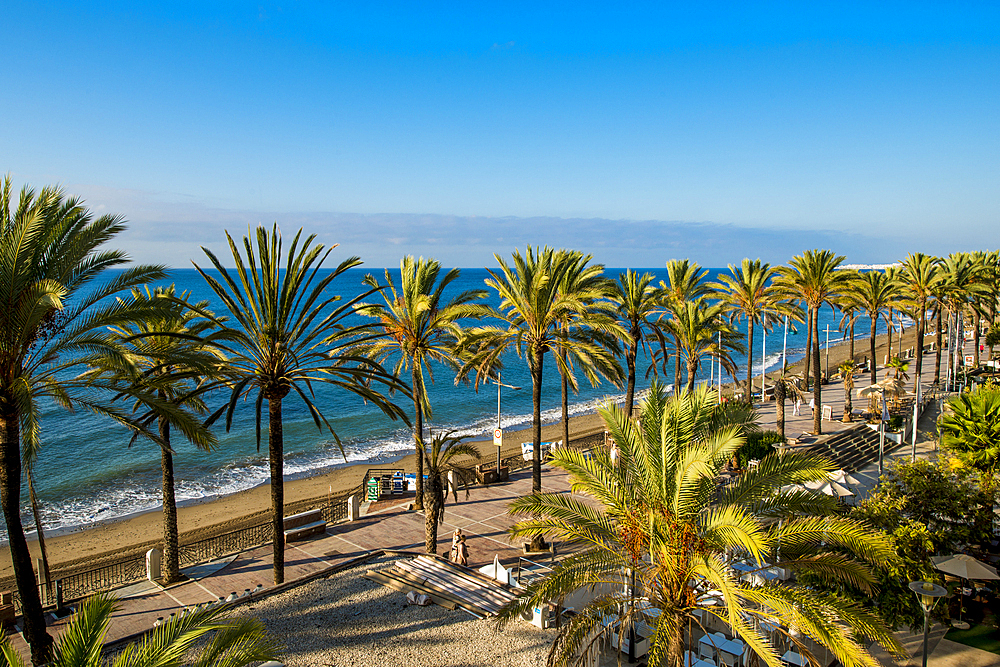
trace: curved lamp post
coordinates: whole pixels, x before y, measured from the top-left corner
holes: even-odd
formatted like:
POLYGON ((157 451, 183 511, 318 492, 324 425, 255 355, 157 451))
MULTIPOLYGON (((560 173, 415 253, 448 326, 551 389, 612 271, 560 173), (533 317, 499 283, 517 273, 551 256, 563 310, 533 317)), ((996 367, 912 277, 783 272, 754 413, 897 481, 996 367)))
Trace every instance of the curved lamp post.
POLYGON ((922 666, 927 667, 927 657, 929 626, 929 615, 939 599, 947 594, 947 589, 939 585, 930 582, 920 581, 915 581, 908 584, 909 589, 914 592, 924 613, 923 651, 922 666))

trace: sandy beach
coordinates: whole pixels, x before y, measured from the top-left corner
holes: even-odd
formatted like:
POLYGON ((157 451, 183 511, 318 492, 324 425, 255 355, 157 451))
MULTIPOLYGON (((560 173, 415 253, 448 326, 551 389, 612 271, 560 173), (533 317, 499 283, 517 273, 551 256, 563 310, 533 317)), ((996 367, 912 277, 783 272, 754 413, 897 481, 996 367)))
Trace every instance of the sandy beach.
MULTIPOLYGON (((161 513, 156 510, 45 539, 52 570, 114 558, 123 552, 134 552, 155 546, 162 536, 161 513)), ((177 513, 182 544, 188 543, 243 526, 265 521, 270 505, 269 486, 264 485, 210 501, 180 507, 177 513)), ((343 467, 321 475, 285 482, 286 507, 318 506, 328 499, 348 493, 362 482, 369 465, 363 463, 343 467)), ((599 433, 604 425, 597 414, 572 416, 570 428, 571 439, 599 433)), ((504 457, 519 454, 521 442, 530 440, 529 428, 505 433, 504 457)), ((849 347, 846 341, 829 349, 829 364, 831 371, 848 356, 849 347)), ((12 576, 9 550, 5 546, 0 551, 0 578, 12 576)), ((555 440, 561 438, 561 424, 543 424, 542 440, 555 440)), ((383 464, 376 467, 392 467, 414 472, 415 455, 408 455, 390 466, 383 464)), ((487 461, 495 459, 496 451, 491 441, 475 442, 487 461)), ((855 340, 855 357, 861 359, 868 354, 868 338, 855 340)), ((879 335, 876 355, 880 363, 886 351, 886 335, 879 335)), ((915 327, 905 331, 902 348, 914 346, 915 327)), ((893 337, 893 352, 899 349, 898 334, 893 337)), ((38 557, 37 541, 30 543, 34 556, 38 557)), ((801 361, 792 367, 793 372, 800 371, 805 362, 801 361)), ((826 350, 821 350, 821 364, 826 365, 826 350)), ((924 369, 925 377, 934 371, 931 365, 924 369)), ((547 398, 547 403, 555 403, 557 396, 547 398)))

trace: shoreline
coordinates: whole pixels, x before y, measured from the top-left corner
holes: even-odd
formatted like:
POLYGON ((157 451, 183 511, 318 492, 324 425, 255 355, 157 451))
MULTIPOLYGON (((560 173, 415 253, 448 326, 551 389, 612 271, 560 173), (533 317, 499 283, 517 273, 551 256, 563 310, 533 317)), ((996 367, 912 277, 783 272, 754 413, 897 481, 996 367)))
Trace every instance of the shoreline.
MULTIPOLYGON (((149 547, 162 540, 162 508, 154 508, 137 513, 105 519, 95 523, 58 529, 45 534, 50 566, 53 570, 112 558, 121 553, 149 547)), ((265 482, 257 486, 231 494, 185 501, 178 505, 178 526, 181 545, 266 520, 270 507, 270 486, 265 482)), ((399 468, 409 472, 415 472, 415 454, 411 453, 390 462, 356 462, 314 475, 285 480, 285 505, 291 507, 296 504, 323 503, 327 498, 346 495, 359 486, 369 468, 399 468)), ((570 439, 591 435, 603 429, 603 423, 596 411, 570 416, 570 439)), ((504 458, 518 455, 521 442, 531 440, 530 425, 526 428, 505 432, 504 458)), ((821 349, 821 364, 829 348, 831 370, 848 357, 849 341, 845 340, 821 349)), ((496 452, 491 440, 473 440, 468 441, 479 449, 485 462, 495 460, 496 452)), ((13 575, 8 546, 0 546, 0 579, 13 575)), ((561 440, 561 421, 542 425, 542 440, 561 440)), ((868 338, 855 338, 855 358, 869 355, 868 338)), ((915 325, 904 330, 902 350, 912 346, 915 340, 915 325)), ((885 355, 887 333, 877 336, 876 356, 885 355)), ((32 558, 39 558, 38 541, 28 537, 32 558)), ((789 372, 801 372, 805 365, 803 358, 789 365, 789 372)), ((723 383, 723 392, 733 392, 733 382, 723 383)), ((899 336, 897 332, 893 337, 893 350, 899 349, 899 336)), ((766 375, 770 378, 775 372, 769 370, 766 375)))

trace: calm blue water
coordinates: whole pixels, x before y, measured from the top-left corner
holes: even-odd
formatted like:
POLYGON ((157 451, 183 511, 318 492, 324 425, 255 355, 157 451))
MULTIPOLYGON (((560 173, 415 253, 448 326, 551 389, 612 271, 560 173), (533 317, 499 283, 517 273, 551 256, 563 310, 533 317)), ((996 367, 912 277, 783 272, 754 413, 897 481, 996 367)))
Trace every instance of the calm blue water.
MULTIPOLYGON (((42 452, 36 466, 36 482, 47 529, 67 528, 156 508, 160 497, 159 449, 150 442, 140 441, 128 448, 129 434, 109 420, 84 412, 70 413, 54 405, 42 405, 42 452)), ((266 430, 262 437, 262 452, 257 451, 254 433, 253 400, 239 406, 231 431, 216 427, 220 446, 207 453, 174 438, 178 500, 192 502, 246 489, 267 481, 266 430)), ((346 446, 348 461, 387 462, 412 451, 411 436, 405 425, 387 418, 352 395, 317 384, 317 402, 346 446)), ((455 386, 452 373, 440 366, 429 389, 433 410, 430 427, 455 430, 466 436, 488 438, 496 420, 496 392, 492 386, 475 391, 470 385, 455 386)), ((284 403, 285 470, 288 477, 306 476, 344 465, 344 459, 328 431, 318 431, 294 392, 284 403)), ((525 387, 520 391, 504 390, 502 424, 507 429, 529 425, 531 408, 530 380, 525 363, 512 355, 507 361, 504 382, 525 387)), ((571 399, 572 414, 591 412, 608 396, 620 397, 622 392, 607 382, 593 389, 582 378, 580 393, 571 399)), ((222 309, 196 270, 172 270, 170 278, 179 292, 191 291, 193 301, 207 299, 218 313, 222 309)), ((552 359, 547 359, 542 399, 545 421, 559 420, 559 378, 552 359)), ((383 280, 382 270, 353 269, 334 282, 335 291, 347 298, 362 292, 362 277, 370 271, 383 280)), ((485 269, 464 269, 452 286, 454 292, 484 288, 485 269)), ((776 368, 780 361, 782 330, 780 326, 767 336, 767 368, 776 368)), ((798 332, 788 331, 788 360, 802 358, 807 334, 801 325, 798 332)), ((830 324, 832 344, 841 340, 835 329, 840 316, 827 308, 820 315, 820 330, 830 324)), ((755 333, 755 374, 761 371, 761 331, 755 333)), ((867 317, 856 327, 859 351, 869 331, 867 317)), ((649 362, 640 360, 637 383, 639 389, 649 384, 643 377, 649 362)), ((710 371, 706 363, 700 376, 707 379, 710 371)), ((618 276, 619 269, 607 269, 607 276, 618 276)), ((737 359, 744 376, 746 359, 737 359)), ((32 525, 25 505, 25 526, 32 525)), ((720 270, 712 270, 708 278, 713 280, 720 270)))

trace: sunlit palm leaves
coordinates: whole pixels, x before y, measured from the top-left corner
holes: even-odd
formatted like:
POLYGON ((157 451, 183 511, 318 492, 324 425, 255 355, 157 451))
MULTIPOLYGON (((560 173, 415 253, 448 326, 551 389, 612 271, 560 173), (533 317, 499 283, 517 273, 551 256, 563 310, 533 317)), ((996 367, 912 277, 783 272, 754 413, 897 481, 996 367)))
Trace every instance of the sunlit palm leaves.
POLYGON ((640 348, 644 350, 647 356, 652 356, 647 345, 647 338, 654 337, 653 317, 657 310, 657 292, 652 283, 655 277, 649 273, 640 275, 628 268, 612 285, 611 299, 617 306, 617 314, 619 322, 625 332, 623 339, 627 373, 625 404, 626 414, 631 414, 634 402, 637 356, 640 348))
MULTIPOLYGON (((102 654, 112 615, 117 607, 117 599, 109 594, 99 594, 82 603, 55 645, 50 667, 159 667, 189 665, 193 667, 240 667, 274 659, 280 656, 280 649, 276 640, 268 635, 259 620, 227 616, 223 607, 199 610, 175 617, 156 628, 142 638, 125 646, 113 659, 105 659, 102 654)), ((0 647, 7 664, 13 667, 24 667, 24 662, 8 640, 4 640, 0 647)))
MULTIPOLYGON (((870 566, 884 564, 894 558, 888 540, 863 524, 836 516, 832 498, 787 487, 826 479, 831 466, 824 459, 808 455, 769 455, 727 487, 719 487, 718 472, 744 442, 744 434, 753 422, 753 411, 744 404, 717 405, 712 393, 702 390, 669 399, 655 383, 636 423, 613 405, 600 411, 621 452, 615 463, 600 449, 588 456, 574 450, 555 452, 553 465, 568 471, 574 495, 536 494, 513 501, 510 512, 535 517, 518 522, 511 532, 517 538, 549 533, 581 549, 556 565, 553 572, 529 586, 500 616, 504 624, 532 607, 586 588, 595 596, 561 631, 550 653, 550 664, 562 664, 579 655, 608 616, 627 627, 640 618, 623 586, 634 575, 637 592, 662 612, 656 620, 649 664, 682 667, 683 636, 689 624, 697 624, 696 608, 718 617, 735 630, 766 665, 779 665, 777 650, 756 622, 770 617, 829 648, 843 665, 878 665, 865 646, 874 640, 896 653, 900 648, 888 628, 876 617, 847 599, 789 584, 743 582, 729 569, 728 557, 736 557, 763 569, 767 563, 815 575, 822 582, 868 590, 874 581, 870 566)), ((810 655, 797 636, 785 630, 785 639, 810 655)))
POLYGON ((274 572, 275 584, 284 581, 282 400, 293 390, 306 406, 318 429, 325 425, 339 445, 340 440, 314 400, 314 383, 325 383, 347 391, 379 407, 389 418, 406 417, 402 411, 374 387, 379 384, 387 390, 410 391, 373 359, 356 351, 358 340, 370 333, 370 324, 351 325, 345 320, 354 313, 354 306, 377 290, 371 290, 345 302, 328 291, 334 280, 361 261, 353 256, 329 272, 320 273, 324 261, 335 246, 312 245, 316 236, 310 236, 299 246, 301 231, 296 234, 282 266, 282 240, 276 224, 270 231, 258 226, 254 244, 249 236, 243 239, 243 252, 227 232, 227 237, 235 270, 227 269, 210 250, 203 248, 219 276, 195 266, 228 311, 231 319, 221 329, 229 340, 219 345, 227 357, 226 370, 230 395, 224 408, 226 428, 230 429, 237 404, 245 397, 254 398, 258 447, 260 442, 263 401, 268 401, 268 438, 272 501, 274 572))
POLYGON ((502 365, 501 360, 506 351, 513 350, 528 363, 532 378, 533 430, 533 489, 541 490, 540 444, 541 440, 541 388, 545 355, 553 350, 560 372, 571 376, 570 365, 579 369, 592 384, 596 384, 602 374, 609 376, 616 364, 613 354, 605 347, 594 341, 593 330, 612 337, 621 331, 617 323, 609 314, 594 311, 589 305, 607 295, 605 286, 572 292, 562 292, 563 278, 573 267, 570 254, 548 248, 535 249, 529 246, 524 255, 515 250, 510 264, 498 255, 499 270, 490 270, 486 285, 497 292, 501 301, 499 307, 488 313, 503 325, 470 328, 461 345, 464 361, 461 376, 475 375, 477 383, 494 374, 502 365), (589 330, 575 327, 563 336, 561 323, 583 316, 589 330))
POLYGON ((32 649, 33 662, 44 662, 51 641, 46 632, 34 573, 20 518, 22 444, 28 458, 36 457, 41 443, 37 402, 47 398, 68 409, 82 407, 108 416, 134 429, 139 426, 110 403, 115 386, 78 377, 96 359, 117 353, 107 329, 150 317, 149 306, 130 299, 117 300, 110 297, 164 276, 162 268, 145 266, 124 269, 107 279, 105 271, 129 263, 125 253, 104 248, 125 228, 121 217, 107 215, 95 219, 79 200, 66 197, 60 189, 46 188, 37 193, 25 187, 15 203, 10 177, 0 186, 0 450, 0 498, 8 531, 13 567, 24 614, 24 634, 32 649))
POLYGON ((389 270, 385 270, 385 285, 381 285, 371 274, 364 281, 366 285, 380 290, 386 304, 359 303, 356 307, 358 312, 379 321, 374 328, 382 335, 365 341, 358 351, 380 361, 395 359, 394 373, 398 376, 409 370, 414 401, 414 434, 417 459, 415 504, 418 509, 423 506, 423 473, 424 461, 423 426, 424 416, 431 417, 431 407, 426 386, 427 376, 433 382, 432 361, 458 371, 459 363, 455 355, 455 345, 461 333, 459 319, 479 317, 486 309, 475 301, 485 296, 486 290, 469 290, 456 295, 444 302, 444 292, 459 275, 459 269, 452 269, 442 276, 440 262, 407 256, 400 263, 400 278, 398 287, 389 270))

